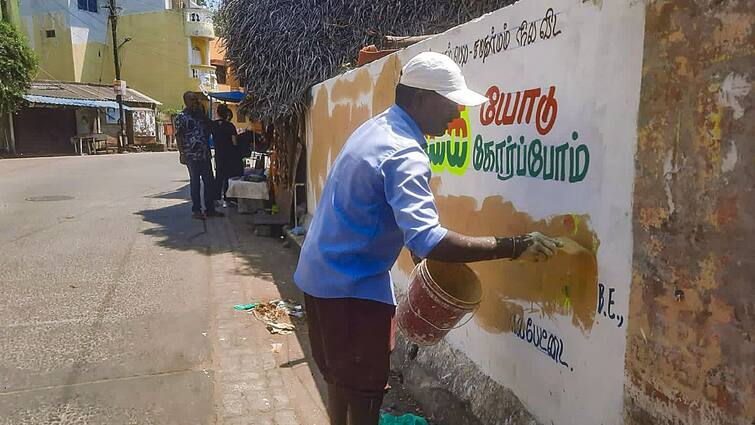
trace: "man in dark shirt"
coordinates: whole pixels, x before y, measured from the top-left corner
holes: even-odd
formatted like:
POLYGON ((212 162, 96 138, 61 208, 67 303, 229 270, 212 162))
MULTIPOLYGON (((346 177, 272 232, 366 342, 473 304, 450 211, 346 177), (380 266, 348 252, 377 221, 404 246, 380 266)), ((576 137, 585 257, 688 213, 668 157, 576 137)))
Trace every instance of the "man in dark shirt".
POLYGON ((214 192, 215 184, 212 169, 209 143, 209 121, 201 104, 196 94, 192 92, 187 92, 183 95, 185 109, 175 117, 176 136, 178 149, 180 153, 181 162, 187 166, 189 173, 192 204, 192 218, 203 219, 207 217, 223 217, 222 213, 215 211, 214 200, 214 192), (200 180, 204 187, 204 198, 205 212, 203 213, 201 207, 200 180))

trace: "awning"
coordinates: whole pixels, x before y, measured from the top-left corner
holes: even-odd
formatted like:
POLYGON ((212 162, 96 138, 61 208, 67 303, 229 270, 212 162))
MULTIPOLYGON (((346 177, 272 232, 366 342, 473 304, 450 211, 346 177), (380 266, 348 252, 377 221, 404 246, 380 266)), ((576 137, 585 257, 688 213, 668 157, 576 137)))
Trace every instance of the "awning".
MULTIPOLYGON (((99 100, 77 99, 32 95, 24 95, 24 98, 28 101, 35 104, 42 104, 68 106, 95 108, 111 108, 118 109, 119 106, 117 102, 108 100, 99 100)), ((124 110, 140 110, 147 109, 149 108, 137 107, 133 107, 124 105, 124 110)))
POLYGON ((244 98, 245 94, 244 92, 236 91, 232 91, 228 92, 209 92, 208 96, 213 98, 219 100, 227 102, 237 103, 241 102, 244 98))

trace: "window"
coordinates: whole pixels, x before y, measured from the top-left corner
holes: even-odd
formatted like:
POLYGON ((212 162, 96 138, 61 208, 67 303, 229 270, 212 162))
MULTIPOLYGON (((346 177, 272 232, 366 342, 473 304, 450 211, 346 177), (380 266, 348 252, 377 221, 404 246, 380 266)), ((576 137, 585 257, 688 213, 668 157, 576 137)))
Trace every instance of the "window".
POLYGON ((202 54, 201 50, 197 47, 193 47, 192 50, 192 65, 201 65, 202 63, 202 54))
POLYGON ((56 32, 53 28, 53 30, 46 30, 45 33, 47 38, 55 38, 56 36, 56 32))
POLYGON ((97 0, 78 0, 78 9, 95 13, 99 12, 98 11, 98 5, 97 0))
POLYGON ((216 75, 217 83, 220 84, 227 84, 227 67, 223 65, 215 65, 216 71, 216 75))
POLYGON ((190 16, 190 21, 193 22, 200 22, 200 17, 198 13, 191 13, 190 16))

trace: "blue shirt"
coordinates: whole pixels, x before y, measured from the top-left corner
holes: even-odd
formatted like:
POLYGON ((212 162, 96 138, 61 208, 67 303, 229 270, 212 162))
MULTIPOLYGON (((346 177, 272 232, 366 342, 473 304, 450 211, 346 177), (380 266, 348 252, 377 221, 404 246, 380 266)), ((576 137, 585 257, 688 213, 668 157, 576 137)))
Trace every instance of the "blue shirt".
POLYGON ((389 272, 404 245, 421 258, 427 256, 446 234, 447 230, 440 226, 434 198, 429 185, 431 174, 428 157, 424 150, 426 143, 424 136, 412 118, 398 106, 394 105, 358 128, 349 138, 332 166, 303 246, 294 279, 301 290, 312 296, 322 298, 354 298, 367 299, 395 305, 395 297, 389 272))

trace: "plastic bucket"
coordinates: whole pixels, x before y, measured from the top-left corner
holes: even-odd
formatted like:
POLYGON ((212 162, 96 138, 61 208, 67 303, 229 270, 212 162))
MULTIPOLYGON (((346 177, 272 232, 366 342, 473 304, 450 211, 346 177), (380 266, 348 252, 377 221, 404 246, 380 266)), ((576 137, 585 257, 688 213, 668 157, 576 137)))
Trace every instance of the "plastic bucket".
POLYGON ((479 306, 482 292, 481 284, 474 271, 465 264, 444 263, 428 260, 424 260, 416 265, 411 276, 407 296, 399 302, 396 315, 398 326, 407 339, 418 345, 433 345, 442 339, 450 330, 454 329, 465 315, 472 312, 479 306))

